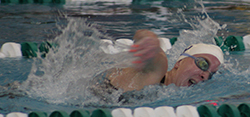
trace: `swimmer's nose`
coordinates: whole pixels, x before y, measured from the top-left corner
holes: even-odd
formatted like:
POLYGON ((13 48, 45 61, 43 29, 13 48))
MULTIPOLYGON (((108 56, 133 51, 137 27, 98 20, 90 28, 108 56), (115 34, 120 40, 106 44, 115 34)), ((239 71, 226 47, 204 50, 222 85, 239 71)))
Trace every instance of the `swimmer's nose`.
POLYGON ((208 71, 202 71, 200 75, 200 76, 202 80, 203 81, 208 80, 210 75, 210 72, 208 71))

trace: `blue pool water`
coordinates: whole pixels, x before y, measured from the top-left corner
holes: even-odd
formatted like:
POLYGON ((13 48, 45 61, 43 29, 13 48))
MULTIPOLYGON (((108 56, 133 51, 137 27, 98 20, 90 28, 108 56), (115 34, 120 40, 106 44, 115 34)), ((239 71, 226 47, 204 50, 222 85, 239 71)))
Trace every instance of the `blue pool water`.
POLYGON ((42 111, 50 113, 55 110, 63 110, 70 112, 75 109, 84 108, 88 109, 101 108, 111 109, 121 107, 135 108, 141 106, 156 107, 166 105, 175 107, 181 105, 188 104, 196 106, 203 104, 216 102, 217 105, 228 103, 237 105, 243 102, 249 102, 250 94, 249 64, 250 50, 239 52, 226 52, 225 55, 226 62, 214 76, 212 80, 197 85, 192 87, 177 87, 173 85, 165 86, 149 86, 140 91, 128 92, 124 94, 126 101, 117 102, 122 92, 121 90, 106 92, 96 86, 98 75, 106 70, 116 66, 123 67, 127 67, 133 58, 127 53, 123 53, 116 55, 106 55, 99 49, 100 43, 100 39, 108 39, 131 38, 136 30, 141 29, 149 29, 162 37, 172 38, 173 37, 180 37, 172 49, 166 52, 169 59, 169 69, 171 69, 177 58, 184 48, 190 44, 200 42, 213 43, 212 39, 215 35, 226 37, 230 35, 234 35, 243 36, 249 34, 250 2, 241 0, 204 0, 202 3, 190 0, 179 1, 173 0, 168 0, 162 1, 159 0, 151 2, 143 1, 122 1, 118 2, 112 1, 69 1, 59 4, 35 4, 29 3, 25 4, 5 3, 0 3, 0 46, 6 42, 15 42, 20 43, 29 41, 40 43, 43 41, 48 40, 59 44, 58 49, 49 52, 46 58, 6 58, 0 59, 0 113, 4 114, 15 111, 19 111, 27 113, 34 111, 42 111))

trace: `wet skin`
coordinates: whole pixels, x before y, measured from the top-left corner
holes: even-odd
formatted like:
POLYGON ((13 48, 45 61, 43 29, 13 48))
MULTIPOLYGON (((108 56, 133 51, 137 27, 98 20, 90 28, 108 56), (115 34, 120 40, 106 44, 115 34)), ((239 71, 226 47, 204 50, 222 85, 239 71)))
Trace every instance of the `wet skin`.
POLYGON ((217 71, 220 64, 219 60, 214 56, 209 54, 196 54, 195 57, 201 57, 205 58, 208 62, 209 63, 209 67, 208 71, 203 71, 197 67, 193 59, 189 57, 187 57, 177 62, 172 70, 166 73, 166 77, 167 77, 164 84, 167 85, 173 83, 177 86, 188 86, 196 84, 202 81, 204 81, 208 80, 210 72, 215 72, 217 71))
MULTIPOLYGON (((159 84, 163 77, 166 76, 164 84, 167 85, 174 83, 177 86, 188 86, 199 83, 199 82, 207 80, 209 75, 208 71, 203 71, 197 67, 192 58, 188 57, 176 62, 174 68, 167 72, 168 66, 168 61, 166 55, 160 47, 160 43, 156 34, 148 30, 138 30, 134 37, 135 43, 131 47, 130 52, 135 56, 139 58, 137 60, 133 61, 134 67, 119 69, 112 69, 112 71, 109 75, 110 82, 114 87, 123 89, 124 92, 134 90, 140 90, 146 86, 150 85, 159 84)), ((217 71, 220 64, 219 60, 215 56, 208 54, 198 54, 194 57, 202 57, 206 59, 209 63, 209 71, 213 72, 217 71)))

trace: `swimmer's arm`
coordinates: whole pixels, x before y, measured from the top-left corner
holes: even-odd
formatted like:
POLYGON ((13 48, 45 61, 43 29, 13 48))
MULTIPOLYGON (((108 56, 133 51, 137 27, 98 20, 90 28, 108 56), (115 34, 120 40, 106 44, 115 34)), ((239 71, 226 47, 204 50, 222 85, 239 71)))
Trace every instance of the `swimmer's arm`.
POLYGON ((135 43, 136 43, 140 40, 141 40, 146 37, 150 37, 154 39, 154 40, 158 40, 158 36, 153 32, 146 29, 140 29, 142 30, 137 30, 133 38, 134 42, 135 43))
POLYGON ((140 71, 140 70, 143 71, 147 72, 148 71, 154 71, 154 69, 159 69, 158 67, 162 68, 164 66, 164 70, 167 66, 161 64, 168 63, 164 62, 167 61, 167 58, 164 52, 161 48, 160 46, 160 42, 157 35, 154 33, 148 30, 144 29, 136 31, 136 32, 133 38, 135 42, 130 51, 135 56, 139 58, 135 61, 132 62, 135 64, 135 68, 140 71))
POLYGON ((160 83, 160 82, 166 73, 167 72, 168 64, 167 58, 164 52, 160 52, 155 58, 153 63, 155 63, 153 69, 147 70, 146 72, 144 71, 139 71, 133 67, 125 68, 118 68, 110 70, 109 74, 106 76, 109 78, 110 82, 114 87, 123 89, 124 92, 129 91, 136 90, 140 90, 144 88, 145 86, 152 85, 160 83))
POLYGON ((135 35, 134 37, 135 43, 130 51, 134 56, 138 56, 139 59, 133 62, 134 63, 134 67, 125 68, 121 69, 113 69, 108 76, 111 84, 117 88, 120 88, 124 90, 124 92, 134 90, 140 90, 146 86, 155 84, 159 83, 166 73, 168 68, 168 61, 166 55, 162 49, 160 48, 160 44, 156 34, 148 30, 138 30, 135 35))

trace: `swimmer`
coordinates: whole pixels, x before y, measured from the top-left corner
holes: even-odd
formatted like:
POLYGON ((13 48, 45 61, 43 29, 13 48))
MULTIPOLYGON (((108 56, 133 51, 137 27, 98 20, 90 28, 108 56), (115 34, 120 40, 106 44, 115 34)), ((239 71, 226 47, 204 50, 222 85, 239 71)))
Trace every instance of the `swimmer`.
POLYGON ((190 46, 186 49, 184 51, 180 56, 172 69, 168 72, 168 60, 166 55, 164 51, 160 47, 160 43, 156 34, 146 29, 137 30, 133 38, 135 43, 131 47, 130 52, 135 56, 139 58, 132 63, 136 66, 134 67, 124 68, 120 68, 112 69, 108 77, 110 83, 113 87, 123 89, 124 92, 135 90, 142 90, 145 86, 157 84, 161 83, 165 85, 174 84, 177 86, 189 86, 197 84, 197 83, 211 79, 213 74, 217 71, 219 66, 224 62, 223 53, 221 49, 217 46, 210 44, 194 44, 190 46))

